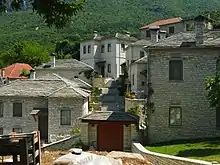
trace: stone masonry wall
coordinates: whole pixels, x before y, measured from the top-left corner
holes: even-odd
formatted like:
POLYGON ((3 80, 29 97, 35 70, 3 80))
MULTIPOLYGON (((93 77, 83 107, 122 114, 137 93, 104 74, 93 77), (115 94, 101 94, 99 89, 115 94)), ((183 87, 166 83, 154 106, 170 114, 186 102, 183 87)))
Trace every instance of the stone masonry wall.
POLYGON ((49 141, 52 142, 65 138, 70 137, 72 134, 72 130, 75 129, 80 129, 80 122, 79 117, 83 116, 82 115, 82 106, 84 102, 84 100, 83 99, 75 98, 49 98, 48 104, 49 114, 48 132, 49 136, 49 141), (60 111, 65 109, 69 110, 70 108, 71 112, 71 121, 72 121, 71 125, 61 125, 60 122, 60 111))
POLYGON ((205 78, 208 76, 214 76, 216 69, 216 61, 218 56, 220 55, 219 50, 215 49, 186 49, 183 48, 170 51, 164 51, 160 50, 152 52, 150 63, 152 87, 153 87, 154 93, 152 97, 152 101, 155 105, 155 111, 149 114, 149 126, 148 130, 149 140, 150 143, 155 143, 174 140, 185 139, 212 137, 220 136, 220 130, 216 130, 216 113, 214 109, 209 108, 209 103, 207 99, 207 92, 205 89, 205 78), (169 81, 169 61, 173 58, 178 59, 182 59, 183 63, 183 81, 169 81), (169 126, 169 108, 174 105, 182 107, 182 125, 174 127, 169 126))
POLYGON ((21 128, 24 133, 32 132, 33 131, 38 130, 38 120, 36 116, 36 122, 32 115, 30 115, 30 113, 33 109, 34 108, 47 108, 47 99, 43 98, 33 98, 9 97, 0 97, 0 101, 4 102, 3 103, 3 115, 2 119, 0 116, 0 127, 4 128, 3 129, 3 134, 8 134, 12 132, 13 128, 21 128), (13 102, 21 102, 22 104, 22 117, 13 117, 13 102))
POLYGON ((130 151, 131 149, 131 126, 129 125, 125 125, 123 126, 124 134, 124 141, 123 139, 124 143, 123 146, 124 144, 124 151, 130 151))

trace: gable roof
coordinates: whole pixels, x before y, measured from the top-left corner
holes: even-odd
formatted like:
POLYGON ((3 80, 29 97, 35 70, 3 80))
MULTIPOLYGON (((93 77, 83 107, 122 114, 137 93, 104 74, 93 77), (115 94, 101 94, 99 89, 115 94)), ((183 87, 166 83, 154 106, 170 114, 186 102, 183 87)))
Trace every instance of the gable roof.
POLYGON ((36 69, 52 69, 50 70, 59 69, 73 69, 78 71, 82 71, 93 70, 93 67, 81 61, 74 59, 59 59, 55 61, 55 67, 51 67, 50 64, 51 63, 41 65, 41 66, 36 67, 36 69))
POLYGON ((159 26, 171 24, 178 23, 182 21, 182 18, 181 17, 177 17, 175 18, 171 18, 157 21, 150 24, 144 26, 139 29, 146 29, 152 26, 159 26))
POLYGON ((97 121, 111 121, 132 122, 137 123, 139 121, 139 117, 132 114, 128 112, 111 111, 96 111, 91 113, 87 115, 86 115, 81 118, 82 122, 97 121))
POLYGON ((204 32, 203 38, 204 36, 204 43, 200 45, 196 45, 196 36, 195 32, 182 32, 169 37, 162 40, 160 40, 156 43, 146 47, 149 48, 170 48, 187 47, 220 47, 220 31, 210 31, 205 33, 204 32))
POLYGON ((87 97, 89 96, 89 94, 80 89, 75 83, 70 80, 66 79, 63 78, 56 74, 52 75, 58 78, 56 78, 51 79, 47 78, 43 79, 37 79, 33 80, 29 79, 21 80, 16 80, 10 83, 11 84, 3 85, 0 89, 0 96, 11 96, 32 97, 74 97, 78 98, 87 97))
POLYGON ((133 37, 134 36, 130 36, 123 34, 119 33, 115 33, 115 34, 100 36, 102 35, 98 35, 94 37, 95 36, 90 37, 87 39, 83 41, 84 43, 84 41, 93 40, 100 41, 110 39, 117 39, 121 40, 134 42, 137 41, 137 38, 133 37))
POLYGON ((146 46, 154 44, 153 43, 153 42, 149 40, 148 40, 143 39, 139 40, 135 42, 128 45, 129 46, 146 46))
MULTIPOLYGON (((24 68, 26 71, 30 71, 32 68, 29 64, 21 63, 16 63, 11 65, 10 65, 4 68, 3 68, 5 71, 5 73, 4 78, 17 79, 23 79, 28 78, 24 76, 20 76, 21 73, 24 68)), ((2 69, 0 71, 0 73, 2 73, 2 69)))

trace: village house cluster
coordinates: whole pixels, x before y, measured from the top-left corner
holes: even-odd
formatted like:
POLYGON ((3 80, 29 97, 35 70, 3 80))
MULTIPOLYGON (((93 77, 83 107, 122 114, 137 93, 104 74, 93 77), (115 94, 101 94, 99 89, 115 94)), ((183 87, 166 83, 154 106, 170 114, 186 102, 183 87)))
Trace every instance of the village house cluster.
POLYGON ((141 139, 149 143, 155 143, 183 139, 214 137, 220 136, 220 112, 210 108, 205 87, 205 78, 214 75, 218 67, 220 59, 220 32, 212 28, 212 20, 208 17, 200 15, 193 18, 172 18, 164 20, 160 20, 140 28, 140 35, 139 39, 132 37, 128 31, 124 34, 117 33, 113 35, 103 36, 95 31, 93 37, 80 42, 80 61, 73 59, 57 60, 52 53, 50 62, 34 68, 26 64, 17 63, 2 69, 0 79, 0 134, 8 134, 12 132, 30 132, 36 130, 40 130, 42 140, 49 143, 71 136, 74 130, 79 128, 82 142, 89 146, 93 146, 99 150, 131 150, 131 141, 137 141, 141 139), (89 112, 92 89, 95 77, 88 77, 85 73, 95 73, 107 83, 101 88, 101 109, 89 112), (136 98, 125 98, 119 94, 119 83, 123 75, 125 79, 124 84, 127 93, 134 93, 136 98), (137 116, 128 112, 128 108, 132 108, 141 101, 141 115, 137 116), (138 127, 144 131, 142 139, 137 128, 142 122, 145 127, 138 127), (31 73, 27 76, 20 74, 26 71, 31 73))

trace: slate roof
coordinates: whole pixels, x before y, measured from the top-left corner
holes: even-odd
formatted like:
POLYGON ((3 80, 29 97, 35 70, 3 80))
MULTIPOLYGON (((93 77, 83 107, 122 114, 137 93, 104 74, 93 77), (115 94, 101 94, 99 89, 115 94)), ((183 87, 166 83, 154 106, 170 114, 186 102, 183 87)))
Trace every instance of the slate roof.
POLYGON ((94 37, 90 37, 84 41, 91 40, 95 40, 99 41, 113 38, 113 39, 115 38, 116 39, 128 41, 134 42, 137 41, 137 38, 136 38, 132 36, 128 36, 124 34, 118 33, 111 35, 104 35, 106 36, 97 35, 96 37, 92 36, 94 37))
POLYGON ((204 33, 204 43, 200 45, 196 45, 196 36, 195 32, 182 32, 169 37, 162 40, 160 40, 156 43, 149 46, 145 46, 148 48, 170 48, 187 47, 220 47, 220 31, 210 31, 204 33))
MULTIPOLYGON (((5 71, 5 73, 4 78, 19 79, 17 78, 22 79, 24 79, 28 77, 22 76, 20 76, 20 74, 24 68, 26 71, 30 71, 32 68, 29 64, 21 63, 16 63, 11 65, 10 65, 4 68, 3 68, 5 71)), ((2 73, 2 69, 0 71, 0 73, 2 73)))
POLYGON ((89 65, 85 63, 75 59, 61 59, 63 60, 57 59, 55 63, 55 67, 50 67, 50 63, 41 65, 41 66, 36 67, 36 69, 52 69, 50 70, 57 69, 71 69, 75 70, 74 69, 78 71, 82 71, 93 70, 93 68, 89 65))
POLYGON ((88 93, 84 91, 75 84, 75 83, 71 81, 54 74, 54 76, 57 76, 57 80, 56 78, 51 79, 47 78, 43 79, 37 79, 33 80, 29 79, 21 80, 16 80, 6 85, 5 85, 0 88, 0 96, 10 96, 31 97, 78 97, 76 98, 88 97, 89 95, 88 93))
POLYGON ((143 57, 137 60, 133 63, 130 65, 137 64, 146 64, 148 62, 147 59, 148 61, 147 56, 146 56, 144 57, 143 57))
POLYGON ((146 29, 152 26, 159 26, 171 24, 176 23, 178 23, 182 21, 182 18, 181 17, 177 17, 175 18, 171 18, 157 21, 150 24, 144 26, 139 29, 146 29))
POLYGON ((149 40, 146 40, 143 39, 139 40, 133 43, 129 44, 129 46, 148 46, 153 44, 153 42, 149 40))
POLYGON ((85 116, 84 116, 81 118, 82 122, 95 121, 110 121, 127 122, 133 122, 135 123, 139 121, 139 117, 132 114, 128 112, 124 112, 110 111, 96 111, 94 112, 93 112, 85 116))

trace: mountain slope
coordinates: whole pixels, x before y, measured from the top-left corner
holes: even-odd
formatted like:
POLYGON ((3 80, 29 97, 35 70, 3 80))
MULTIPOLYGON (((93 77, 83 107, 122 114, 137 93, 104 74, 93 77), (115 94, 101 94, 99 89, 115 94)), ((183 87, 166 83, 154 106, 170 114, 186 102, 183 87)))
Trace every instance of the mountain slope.
POLYGON ((40 17, 31 11, 16 12, 4 14, 0 16, 0 52, 6 49, 16 41, 25 40, 35 40, 46 45, 50 48, 55 45, 56 41, 66 38, 73 41, 80 38, 84 38, 95 30, 104 33, 110 33, 118 31, 127 30, 131 31, 133 33, 137 33, 140 26, 151 22, 160 19, 177 16, 184 16, 195 15, 205 11, 209 11, 217 9, 220 9, 220 1, 218 0, 169 0, 88 0, 83 11, 78 14, 68 26, 63 29, 58 30, 54 29, 50 29, 45 25, 40 17))

